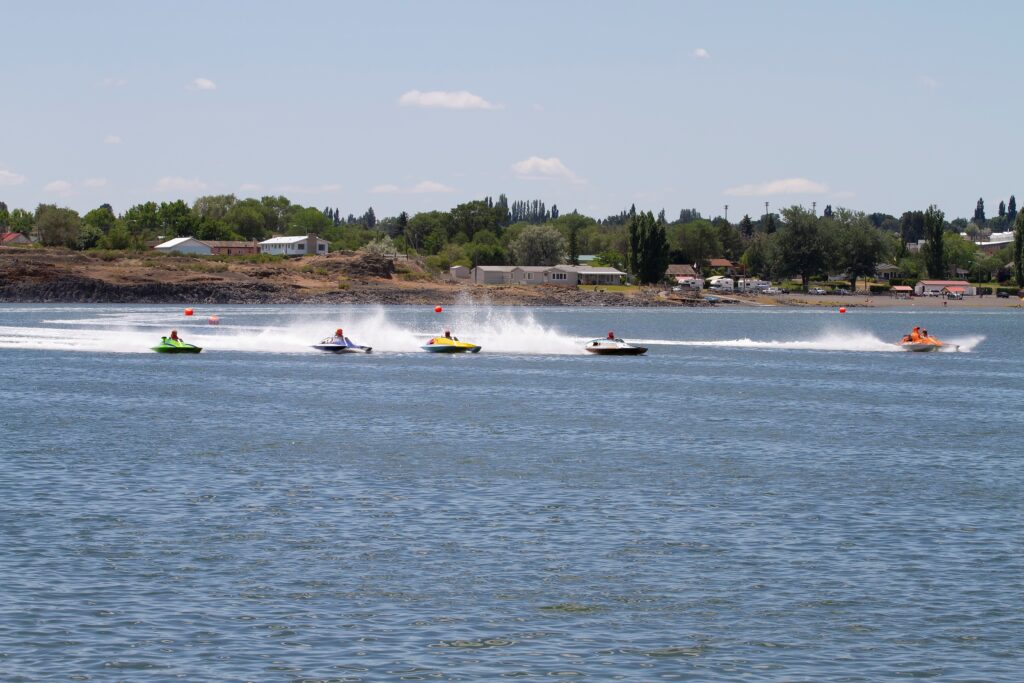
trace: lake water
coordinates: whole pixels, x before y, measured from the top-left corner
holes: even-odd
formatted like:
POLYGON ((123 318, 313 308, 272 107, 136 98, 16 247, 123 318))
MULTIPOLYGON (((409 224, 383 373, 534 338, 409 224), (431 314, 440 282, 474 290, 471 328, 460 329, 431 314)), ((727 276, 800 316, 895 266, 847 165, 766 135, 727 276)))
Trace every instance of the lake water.
POLYGON ((925 678, 947 681, 1019 681, 1024 667, 1023 356, 1024 311, 748 310, 525 309, 454 306, 439 315, 425 307, 200 306, 190 321, 178 307, 0 305, 0 680, 26 680, 495 680, 503 677, 551 680, 854 681, 925 678), (610 331, 651 345, 645 358, 601 358, 580 353, 583 341, 610 331), (909 355, 890 345, 916 323, 961 346, 960 352, 909 355), (473 356, 434 356, 416 347, 445 327, 484 348, 473 356), (324 356, 307 347, 341 326, 354 341, 376 347, 370 356, 324 356), (146 350, 173 327, 206 350, 199 356, 162 356, 146 350))

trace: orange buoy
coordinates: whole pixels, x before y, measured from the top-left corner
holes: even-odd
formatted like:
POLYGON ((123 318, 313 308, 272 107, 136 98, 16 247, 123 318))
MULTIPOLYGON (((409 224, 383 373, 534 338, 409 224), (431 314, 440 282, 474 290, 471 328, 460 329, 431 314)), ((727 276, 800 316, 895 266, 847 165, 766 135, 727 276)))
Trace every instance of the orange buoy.
POLYGON ((840 307, 839 309, 839 313, 844 314, 846 313, 846 308, 844 307, 840 307))
POLYGON ((191 316, 195 313, 194 312, 192 308, 188 308, 184 309, 184 315, 187 316, 191 316))
POLYGON ((440 306, 436 306, 434 309, 435 313, 439 313, 443 312, 443 308, 440 306))
POLYGON ((220 321, 218 316, 214 315, 211 315, 208 319, 208 323, 211 325, 218 325, 220 321))

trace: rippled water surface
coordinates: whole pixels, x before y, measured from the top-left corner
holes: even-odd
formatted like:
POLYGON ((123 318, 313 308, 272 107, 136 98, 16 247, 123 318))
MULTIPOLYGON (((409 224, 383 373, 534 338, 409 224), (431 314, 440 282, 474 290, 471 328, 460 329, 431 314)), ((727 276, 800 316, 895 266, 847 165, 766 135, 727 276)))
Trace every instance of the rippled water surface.
POLYGON ((0 306, 0 544, 0 680, 493 680, 503 677, 560 680, 872 681, 913 677, 950 681, 1018 681, 1024 668, 1022 438, 1024 312, 1018 311, 881 311, 739 310, 501 309, 454 307, 440 315, 420 308, 217 307, 185 320, 179 308, 154 306, 0 306), (580 353, 583 340, 609 331, 651 346, 644 358, 593 358, 580 353), (907 355, 890 344, 916 323, 960 347, 960 352, 907 355), (485 348, 478 356, 433 356, 416 347, 445 326, 485 348), (339 326, 374 355, 335 357, 307 348, 339 326), (161 356, 146 350, 173 326, 206 350, 199 356, 161 356))

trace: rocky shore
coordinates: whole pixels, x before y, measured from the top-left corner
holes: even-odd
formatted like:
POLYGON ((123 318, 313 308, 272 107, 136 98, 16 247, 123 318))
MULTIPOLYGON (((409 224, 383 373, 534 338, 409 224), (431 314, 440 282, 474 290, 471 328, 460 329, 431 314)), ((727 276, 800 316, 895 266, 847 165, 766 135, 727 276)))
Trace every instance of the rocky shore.
POLYGON ((368 255, 344 253, 284 260, 243 259, 154 254, 72 252, 67 250, 32 248, 0 248, 0 302, 17 303, 266 304, 444 304, 472 302, 499 305, 669 307, 709 305, 696 299, 672 296, 655 288, 626 293, 610 291, 586 291, 554 286, 487 286, 444 282, 429 275, 413 260, 394 260, 368 255))

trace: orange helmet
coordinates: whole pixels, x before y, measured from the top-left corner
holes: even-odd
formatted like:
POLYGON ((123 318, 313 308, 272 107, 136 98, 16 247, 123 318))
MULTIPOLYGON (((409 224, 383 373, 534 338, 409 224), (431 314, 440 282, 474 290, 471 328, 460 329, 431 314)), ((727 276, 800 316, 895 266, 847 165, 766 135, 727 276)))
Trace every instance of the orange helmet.
POLYGON ((343 331, 341 328, 337 328, 334 335, 340 337, 343 336, 343 331))

